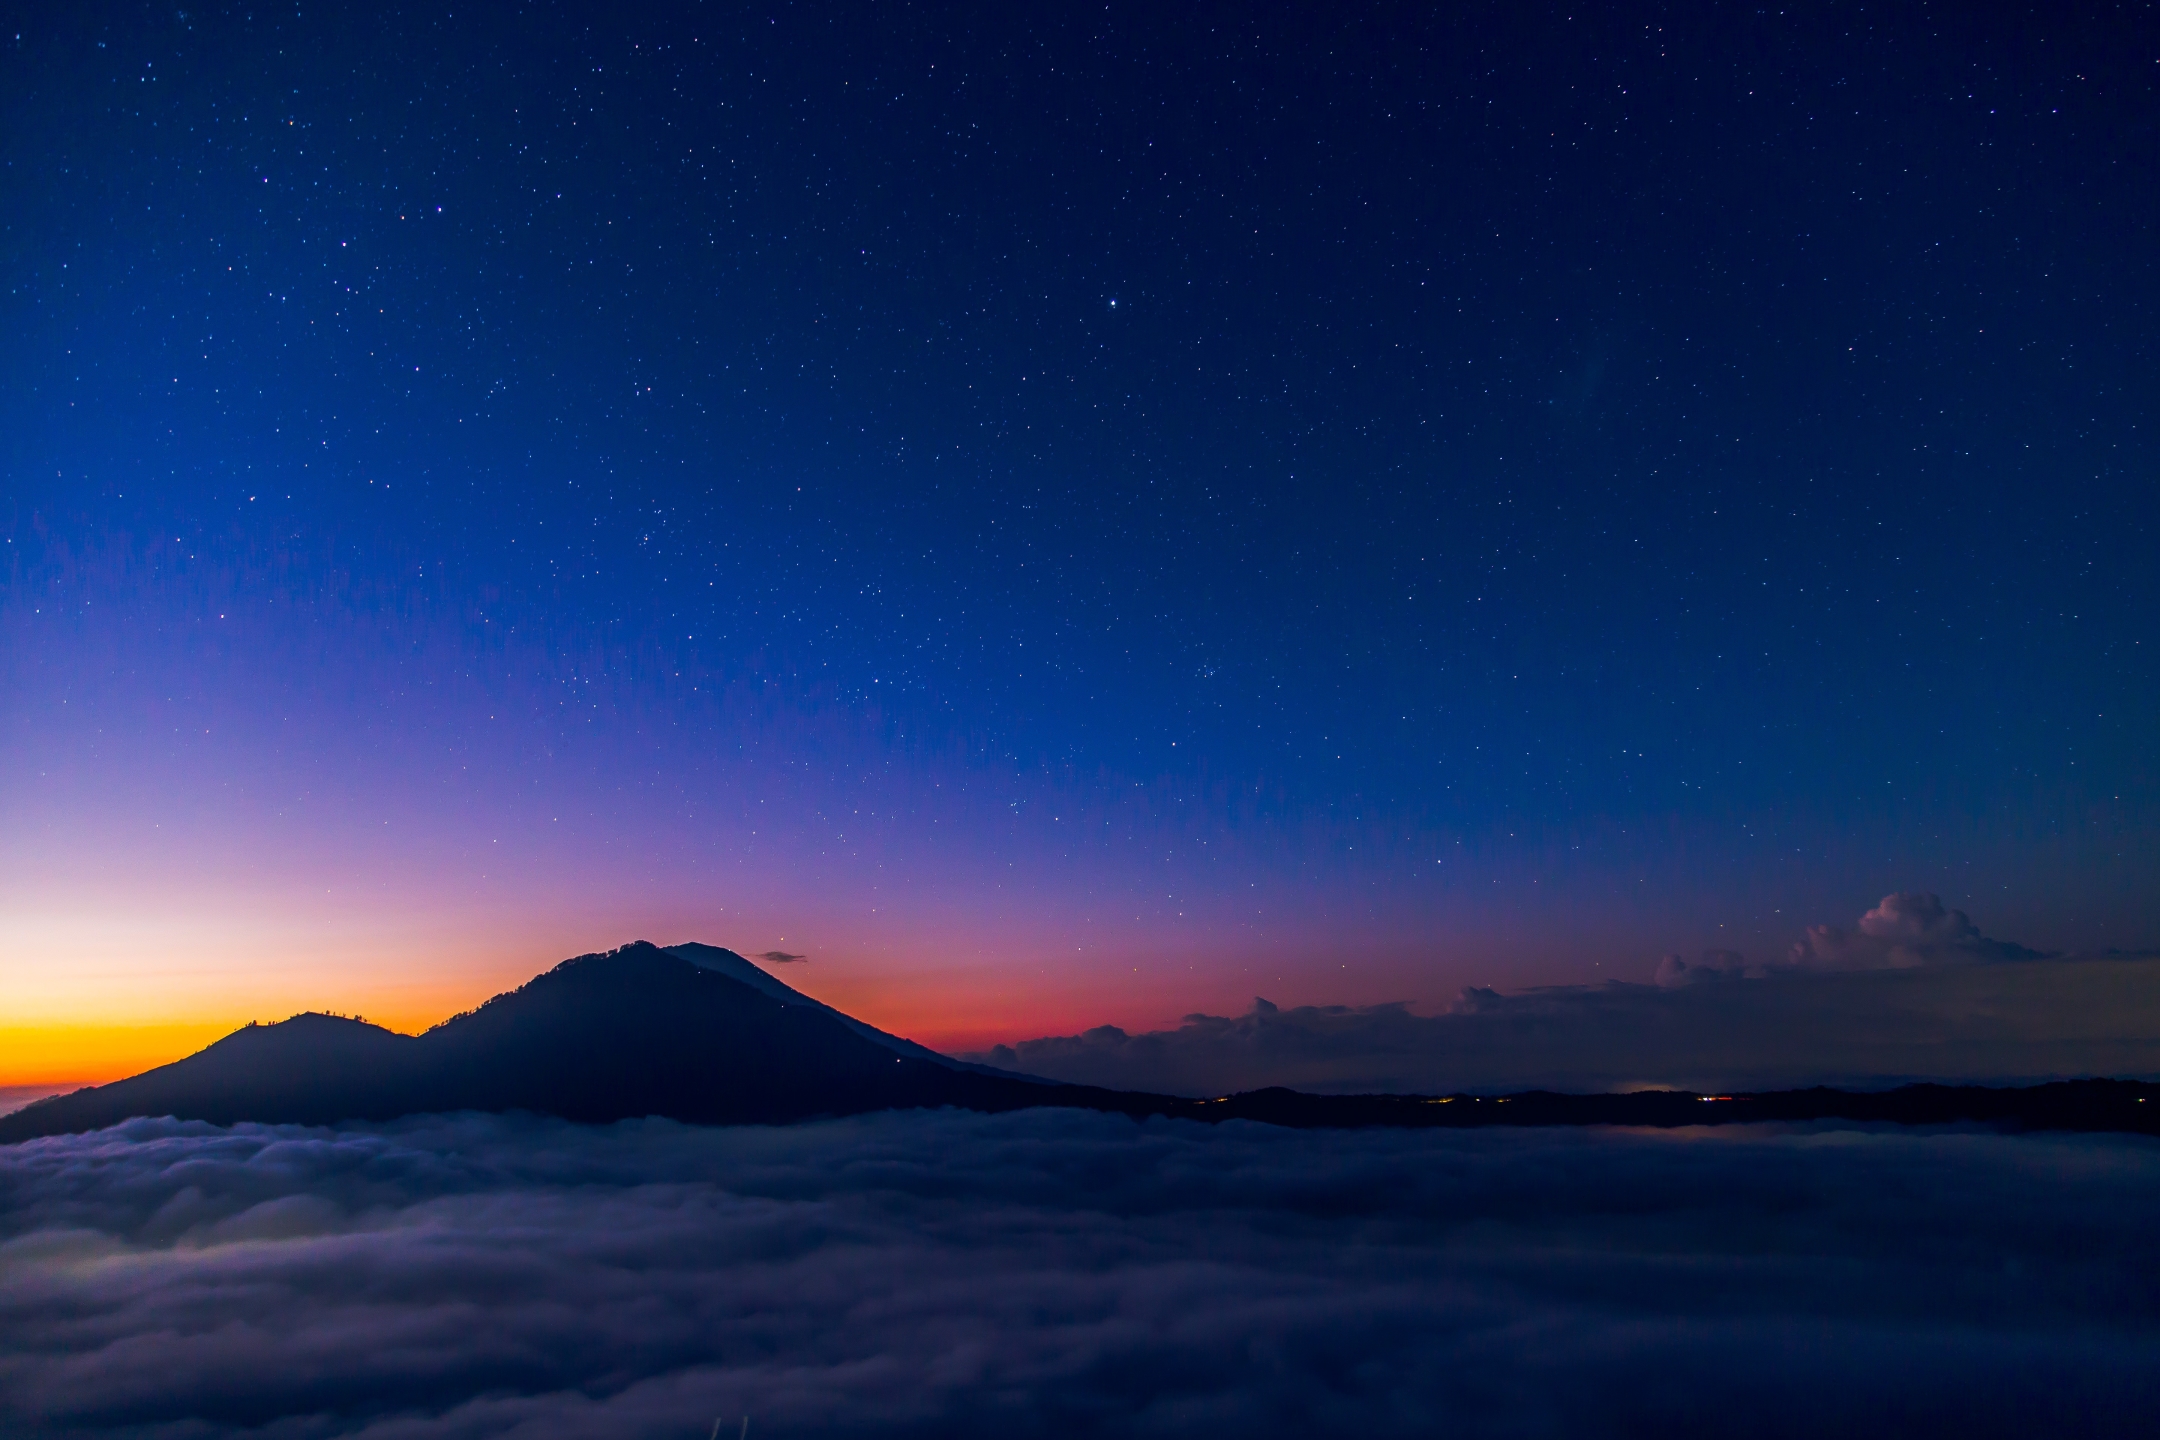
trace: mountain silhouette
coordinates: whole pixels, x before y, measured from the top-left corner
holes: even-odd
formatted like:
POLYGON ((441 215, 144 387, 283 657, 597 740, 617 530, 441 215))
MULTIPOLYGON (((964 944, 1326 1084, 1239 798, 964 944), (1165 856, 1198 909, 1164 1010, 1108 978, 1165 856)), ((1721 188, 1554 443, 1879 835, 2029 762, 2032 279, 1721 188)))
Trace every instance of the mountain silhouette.
POLYGON ((2160 1132, 2160 1087, 2106 1079, 2010 1089, 1917 1085, 1875 1094, 1819 1089, 1717 1097, 1671 1092, 1601 1095, 1316 1096, 1276 1088, 1204 1100, 1061 1084, 951 1059, 843 1014, 788 987, 732 951, 696 943, 664 948, 640 941, 614 951, 579 956, 415 1038, 352 1019, 313 1013, 239 1030, 192 1056, 124 1080, 39 1101, 0 1120, 0 1143, 102 1128, 141 1115, 204 1121, 321 1124, 453 1111, 525 1111, 588 1123, 656 1115, 690 1123, 776 1123, 889 1109, 950 1106, 990 1112, 1055 1105, 1215 1122, 1242 1119, 1292 1126, 1679 1125, 1835 1119, 1937 1124, 1962 1121, 2026 1128, 2160 1132))
POLYGON ((850 1030, 895 1054, 982 1075, 1002 1076, 1041 1085, 1058 1083, 977 1063, 958 1060, 883 1031, 793 989, 735 952, 720 947, 693 942, 660 948, 699 967, 726 975, 785 1005, 809 1008, 834 1018, 850 1030))
POLYGON ((236 1031, 193 1056, 131 1078, 45 1100, 0 1119, 0 1142, 102 1127, 137 1115, 165 1115, 216 1122, 327 1123, 425 1112, 522 1110, 592 1123, 650 1114, 699 1123, 770 1123, 883 1109, 949 1105, 997 1111, 1046 1102, 1122 1108, 1113 1092, 1066 1086, 953 1060, 833 1010, 774 979, 731 950, 695 944, 665 948, 638 941, 614 951, 577 957, 414 1038, 354 1019, 312 1013, 236 1031))

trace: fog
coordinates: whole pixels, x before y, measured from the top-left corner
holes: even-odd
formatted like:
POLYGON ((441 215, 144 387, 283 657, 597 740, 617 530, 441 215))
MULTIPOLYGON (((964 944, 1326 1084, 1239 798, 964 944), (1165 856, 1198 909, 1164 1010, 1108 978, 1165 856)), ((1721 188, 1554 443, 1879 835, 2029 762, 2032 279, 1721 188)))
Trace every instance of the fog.
POLYGON ((0 1430, 12 1435, 705 1437, 749 1420, 753 1436, 1535 1435, 2140 1432, 2160 1397, 2160 1146, 2144 1139, 1853 1130, 1302 1132, 1037 1110, 1004 1116, 911 1112, 786 1128, 699 1129, 652 1121, 597 1128, 515 1117, 440 1117, 334 1130, 146 1122, 0 1149, 0 1430))

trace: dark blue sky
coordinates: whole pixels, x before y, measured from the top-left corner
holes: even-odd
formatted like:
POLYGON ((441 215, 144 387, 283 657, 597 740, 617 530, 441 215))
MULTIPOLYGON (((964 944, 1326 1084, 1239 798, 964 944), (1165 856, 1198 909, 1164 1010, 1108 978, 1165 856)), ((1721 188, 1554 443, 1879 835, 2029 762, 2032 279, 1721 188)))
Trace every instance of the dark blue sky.
MULTIPOLYGON (((2155 421, 2160 32, 2152 7, 1627 7, 835 6, 17 7, 0 76, 0 443, 9 544, 10 748, 56 781, 18 793, 19 814, 126 816, 130 794, 228 786, 276 713, 279 751, 451 828, 575 789, 621 858, 717 793, 780 805, 728 766, 799 772, 796 848, 827 845, 834 776, 874 777, 885 847, 922 869, 1012 864, 1012 922, 1108 907, 1134 917, 1119 958, 1242 954, 1234 926, 1176 939, 1137 854, 1220 846, 1164 896, 1264 893, 1322 919, 1278 941, 1316 1000, 1348 950, 1391 957, 1378 989, 1527 958, 1549 979, 1735 931, 1770 949, 1895 887, 1939 889, 1991 930, 2050 947, 2155 938, 2155 421), (474 752, 501 762, 487 797, 435 814, 422 755, 474 752), (247 743, 213 755, 157 741, 179 708, 231 705, 247 743), (1031 808, 1101 821, 1085 845, 1029 828, 1031 808), (204 629, 227 600, 258 617, 244 637, 204 629), (479 738, 505 707, 530 720, 516 745, 479 738), (523 765, 584 745, 574 782, 523 765), (77 750, 87 712, 109 748, 77 750)), ((650 868, 578 913, 698 917, 704 879, 650 868)), ((906 953, 1011 947, 967 930, 980 876, 908 922, 906 953)), ((868 870, 788 901, 803 930, 868 870)), ((43 856, 105 842, 25 823, 43 856)), ((868 919, 831 949, 875 950, 868 919)))

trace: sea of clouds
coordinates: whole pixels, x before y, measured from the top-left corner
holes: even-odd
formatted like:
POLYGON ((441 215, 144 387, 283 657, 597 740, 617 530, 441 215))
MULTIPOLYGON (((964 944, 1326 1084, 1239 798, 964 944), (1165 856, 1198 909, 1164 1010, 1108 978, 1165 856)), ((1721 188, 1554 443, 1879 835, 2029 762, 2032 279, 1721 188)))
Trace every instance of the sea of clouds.
POLYGON ((1849 1129, 1297 1131, 1044 1110, 999 1116, 917 1111, 782 1128, 703 1129, 650 1120, 597 1128, 519 1117, 452 1116, 329 1130, 153 1121, 0 1148, 0 1432, 12 1436, 684 1437, 751 1436, 2124 1435, 2145 1434, 2160 1397, 2160 1147, 2147 1139, 1849 1129))

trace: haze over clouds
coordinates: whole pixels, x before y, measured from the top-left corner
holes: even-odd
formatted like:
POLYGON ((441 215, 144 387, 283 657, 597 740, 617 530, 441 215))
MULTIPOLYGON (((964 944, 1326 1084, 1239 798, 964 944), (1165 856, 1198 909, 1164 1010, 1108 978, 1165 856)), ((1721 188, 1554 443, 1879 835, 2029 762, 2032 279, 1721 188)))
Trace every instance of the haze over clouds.
POLYGON ((1906 1423, 1963 1435, 2136 1434, 2158 1400, 2160 1146, 2138 1138, 1860 1132, 1304 1132, 1039 1111, 1002 1116, 913 1112, 790 1128, 692 1129, 656 1121, 595 1128, 517 1118, 448 1117, 334 1131, 149 1123, 0 1149, 0 1430, 42 1436, 700 1437, 749 1413, 756 1435, 1430 1435, 1887 1433, 1906 1423))
POLYGON ((1189 1015, 1178 1029, 1134 1035, 1112 1026, 999 1046, 968 1058, 1066 1081, 1196 1095, 1278 1086, 1333 1093, 1524 1089, 1605 1090, 1649 1085, 1730 1090, 1929 1079, 1988 1082, 2105 1075, 2129 1078, 2160 1074, 2160 956, 2045 958, 2036 950, 1984 936, 1969 918, 1931 894, 1888 895, 1850 930, 1814 925, 1785 955, 1761 964, 1735 951, 1712 951, 1692 963, 1667 955, 1650 982, 1554 987, 1513 994, 1472 986, 1442 1014, 1419 1016, 1406 1004, 1280 1008, 1260 998, 1244 1016, 1189 1015))
POLYGON ((0 1115, 9 1114, 49 1095, 59 1093, 71 1087, 52 1085, 13 1085, 0 1087, 0 1115))

